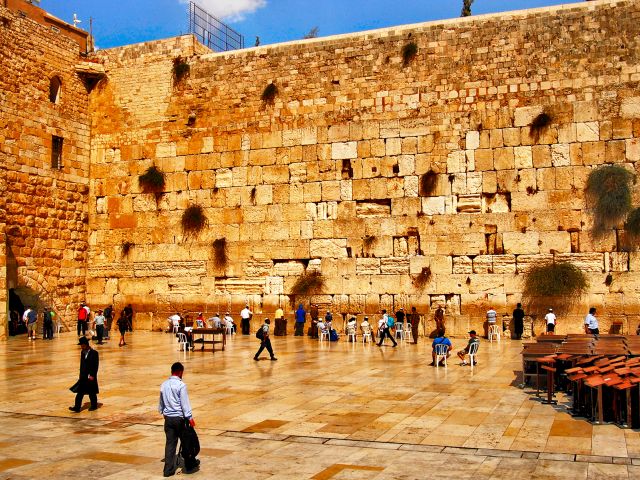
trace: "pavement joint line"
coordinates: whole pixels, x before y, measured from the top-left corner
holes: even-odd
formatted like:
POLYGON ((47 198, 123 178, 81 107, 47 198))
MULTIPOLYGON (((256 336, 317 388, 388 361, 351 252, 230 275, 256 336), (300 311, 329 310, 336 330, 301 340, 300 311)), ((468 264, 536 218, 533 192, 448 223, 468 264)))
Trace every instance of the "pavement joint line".
MULTIPOLYGON (((556 452, 544 452, 511 450, 491 448, 436 445, 400 442, 395 442, 372 440, 358 440, 338 438, 332 438, 309 435, 281 434, 274 433, 282 437, 273 439, 252 437, 251 434, 260 432, 246 432, 235 430, 223 430, 215 428, 205 428, 199 427, 198 430, 206 431, 211 430, 221 432, 216 436, 223 436, 247 440, 260 441, 295 442, 299 439, 323 439, 318 444, 324 445, 333 440, 337 440, 348 444, 343 446, 350 448, 364 448, 388 450, 388 444, 398 445, 398 450, 420 452, 419 447, 438 449, 442 449, 440 453, 452 455, 471 455, 495 458, 503 458, 508 457, 512 458, 531 459, 531 456, 537 456, 540 460, 549 459, 554 456, 563 456, 572 457, 572 460, 560 460, 571 463, 618 464, 640 465, 640 456, 618 457, 614 456, 598 455, 567 454, 556 452), (418 447, 414 449, 410 447, 418 447)), ((84 418, 53 415, 15 412, 0 410, 0 415, 7 415, 21 417, 47 418, 82 423, 90 423, 139 425, 163 428, 163 425, 144 422, 137 422, 99 418, 84 418)), ((270 434, 261 432, 266 435, 270 434)))

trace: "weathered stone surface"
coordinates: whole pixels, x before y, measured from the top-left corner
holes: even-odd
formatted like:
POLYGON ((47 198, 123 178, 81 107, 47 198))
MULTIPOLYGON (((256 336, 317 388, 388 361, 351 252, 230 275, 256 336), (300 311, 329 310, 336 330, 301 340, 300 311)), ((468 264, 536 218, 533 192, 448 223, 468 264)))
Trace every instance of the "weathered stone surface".
POLYGON ((346 239, 315 239, 310 241, 310 245, 309 249, 311 257, 320 258, 326 257, 333 258, 342 258, 347 257, 346 246, 346 239))

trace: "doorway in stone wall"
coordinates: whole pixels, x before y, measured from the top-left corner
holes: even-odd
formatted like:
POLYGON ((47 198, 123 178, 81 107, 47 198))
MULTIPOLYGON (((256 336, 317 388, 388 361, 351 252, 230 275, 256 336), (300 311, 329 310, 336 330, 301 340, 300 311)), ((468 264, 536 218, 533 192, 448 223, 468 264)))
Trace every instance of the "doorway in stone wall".
POLYGON ((29 307, 36 310, 38 314, 38 330, 42 331, 42 315, 44 308, 50 306, 41 297, 39 293, 28 287, 19 286, 14 288, 9 288, 9 302, 10 322, 9 329, 10 335, 17 335, 26 333, 26 327, 22 321, 22 317, 25 310, 29 307))

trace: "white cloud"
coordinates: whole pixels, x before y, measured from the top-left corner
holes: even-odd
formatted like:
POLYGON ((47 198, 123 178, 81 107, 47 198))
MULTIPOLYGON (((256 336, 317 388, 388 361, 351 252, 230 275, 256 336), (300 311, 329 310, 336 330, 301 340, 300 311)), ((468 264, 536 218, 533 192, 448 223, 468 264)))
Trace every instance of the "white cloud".
MULTIPOLYGON (((263 7, 267 5, 267 0, 195 0, 195 2, 211 14, 219 18, 232 22, 243 20, 246 14, 250 14, 263 7)), ((188 3, 189 0, 179 0, 183 3, 188 3)))

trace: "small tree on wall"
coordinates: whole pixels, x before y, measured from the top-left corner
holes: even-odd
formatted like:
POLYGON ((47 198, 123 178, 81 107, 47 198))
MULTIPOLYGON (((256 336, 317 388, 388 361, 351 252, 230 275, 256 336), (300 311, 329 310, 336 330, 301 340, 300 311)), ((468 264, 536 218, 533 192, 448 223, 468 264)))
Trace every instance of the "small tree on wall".
POLYGON ((534 265, 525 273, 523 293, 523 300, 528 309, 541 312, 550 307, 563 313, 582 296, 587 293, 589 283, 585 274, 574 264, 567 262, 558 262, 554 260, 534 265))
POLYGON ((138 177, 138 183, 144 193, 152 193, 156 196, 156 201, 160 199, 164 191, 166 180, 165 174, 154 165, 145 170, 147 171, 138 177))
POLYGON ((625 218, 631 209, 631 183, 634 177, 630 172, 620 165, 607 165, 592 170, 588 177, 585 190, 587 205, 593 212, 594 220, 593 233, 597 235, 601 234, 615 226, 625 218))
POLYGON ((181 225, 184 238, 197 237, 204 229, 208 223, 203 207, 199 205, 190 205, 183 213, 181 220, 181 225))
POLYGON ((464 17, 472 15, 471 9, 471 5, 472 5, 474 0, 463 0, 463 4, 461 12, 461 17, 464 17))

